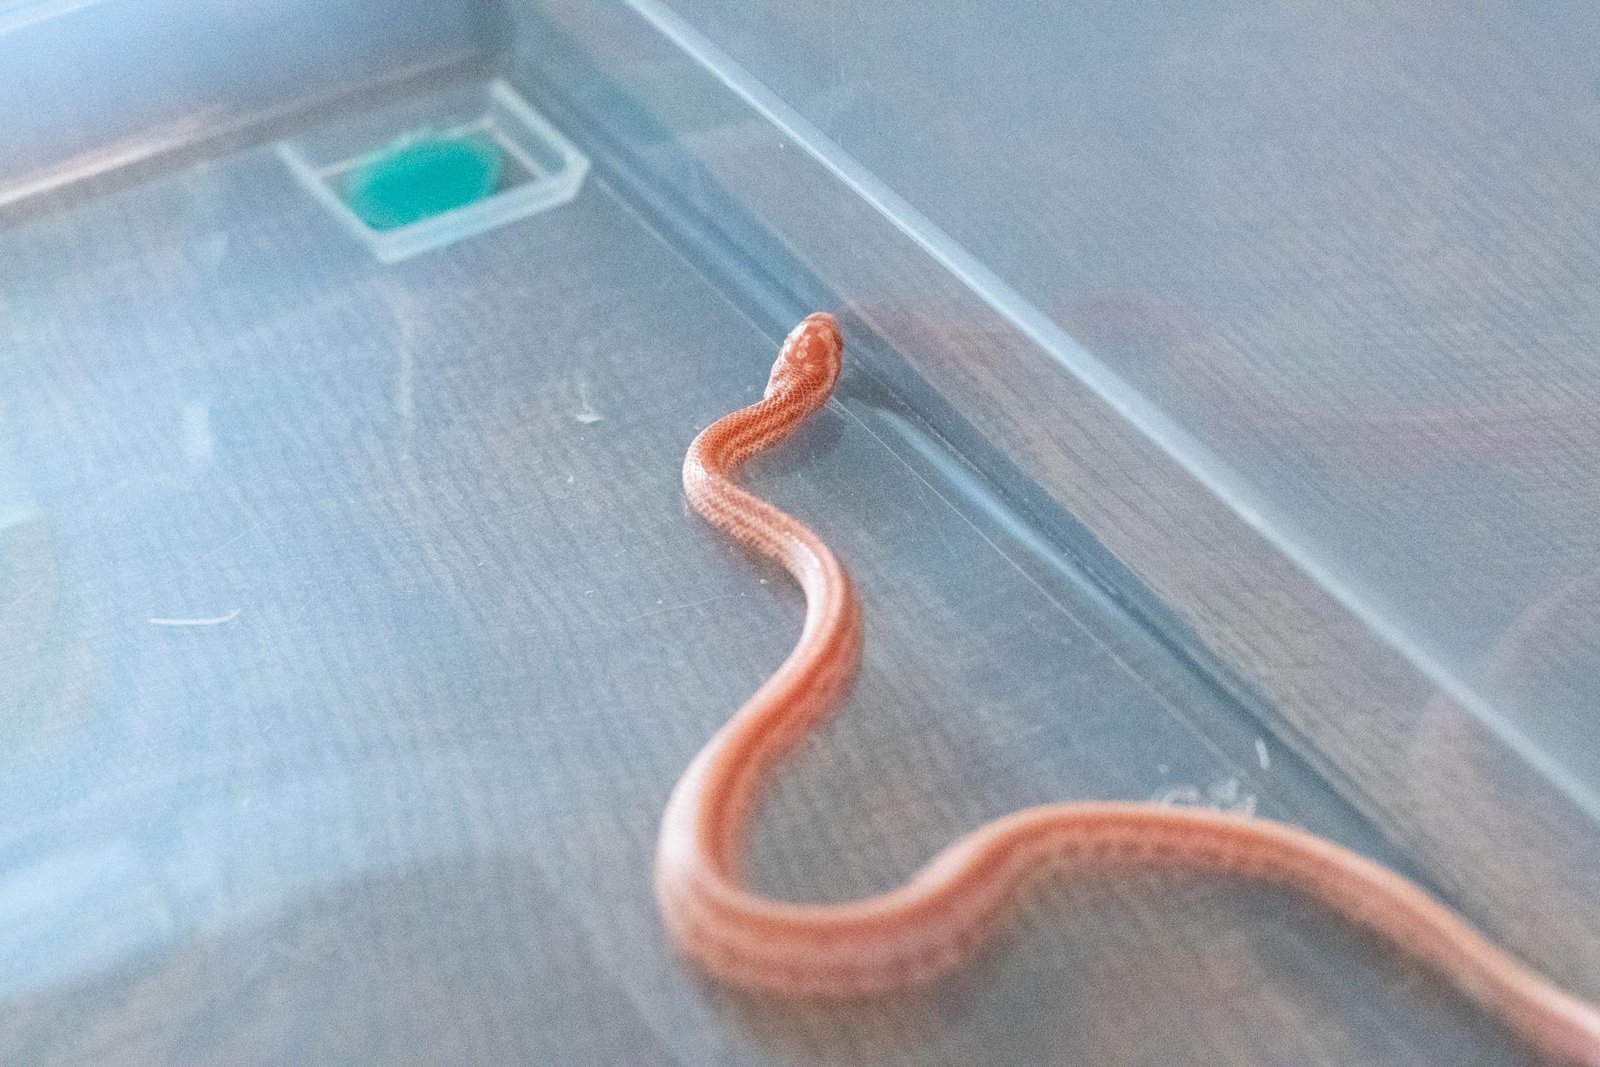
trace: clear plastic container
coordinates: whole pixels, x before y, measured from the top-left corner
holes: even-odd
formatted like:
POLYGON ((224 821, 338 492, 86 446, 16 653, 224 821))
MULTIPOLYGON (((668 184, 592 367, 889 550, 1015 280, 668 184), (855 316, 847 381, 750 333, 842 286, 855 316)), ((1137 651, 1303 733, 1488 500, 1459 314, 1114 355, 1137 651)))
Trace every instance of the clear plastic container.
POLYGON ((1596 376, 1570 345, 1595 334, 1583 290, 1595 143, 1579 14, 1227 9, 524 0, 507 4, 74 1, 1 7, 0 129, 20 146, 0 180, 0 1019, 0 1061, 816 1064, 1120 1063, 1511 1062, 1517 1050, 1458 999, 1294 897, 1234 879, 1083 874, 1053 891, 966 974, 922 994, 850 1006, 752 1001, 705 982, 673 951, 658 922, 649 876, 663 799, 698 748, 793 646, 799 594, 686 512, 678 477, 685 446, 710 419, 759 397, 778 337, 814 307, 840 314, 849 362, 834 403, 748 473, 751 486, 813 524, 854 572, 867 614, 866 662, 855 697, 785 767, 755 826, 749 868, 760 887, 800 899, 842 899, 893 885, 966 829, 1029 804, 1085 797, 1197 804, 1295 821, 1424 881, 1519 954, 1593 997, 1600 837, 1587 802, 1596 763, 1592 495, 1599 439, 1581 401, 1596 376), (346 199, 350 180, 421 137, 494 152, 488 194, 408 225, 370 227, 346 199))

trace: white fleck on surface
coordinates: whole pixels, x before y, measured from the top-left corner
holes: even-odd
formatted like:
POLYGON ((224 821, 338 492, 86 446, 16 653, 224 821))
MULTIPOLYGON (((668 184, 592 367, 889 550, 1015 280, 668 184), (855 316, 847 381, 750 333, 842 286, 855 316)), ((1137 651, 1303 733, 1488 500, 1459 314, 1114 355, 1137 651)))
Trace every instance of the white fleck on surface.
POLYGON ((577 383, 580 405, 579 409, 573 413, 573 418, 580 424, 589 425, 603 421, 605 416, 593 407, 587 392, 587 384, 581 377, 577 383))
POLYGON ((1157 791, 1151 798, 1151 802, 1165 806, 1201 806, 1201 795, 1199 789, 1191 785, 1179 785, 1157 791))
POLYGON ((1253 816, 1257 806, 1257 796, 1243 789, 1238 778, 1228 777, 1212 783, 1203 790, 1191 784, 1178 784, 1159 790, 1151 796, 1151 802, 1166 806, 1206 807, 1234 814, 1253 816))
POLYGON ((1229 777, 1215 782, 1206 789, 1206 797, 1208 804, 1221 810, 1249 815, 1253 815, 1258 801, 1254 794, 1242 789, 1240 781, 1237 777, 1229 777))
POLYGON ((153 617, 148 620, 150 625, 166 627, 195 627, 218 626, 233 622, 239 617, 242 609, 236 608, 221 616, 192 618, 178 617, 153 617))
POLYGON ((1255 741, 1255 749, 1259 766, 1264 771, 1270 769, 1271 762, 1270 755, 1265 740, 1258 737, 1255 741))

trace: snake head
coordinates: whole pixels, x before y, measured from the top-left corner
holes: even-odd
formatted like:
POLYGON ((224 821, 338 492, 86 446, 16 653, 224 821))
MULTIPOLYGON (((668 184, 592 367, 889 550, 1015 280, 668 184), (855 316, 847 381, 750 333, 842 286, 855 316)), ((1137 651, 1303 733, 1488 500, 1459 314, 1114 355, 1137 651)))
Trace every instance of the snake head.
POLYGON ((837 322, 830 313, 817 312, 808 316, 792 330, 784 342, 774 364, 764 395, 769 398, 781 391, 797 388, 820 390, 823 396, 830 392, 842 369, 843 340, 837 322))

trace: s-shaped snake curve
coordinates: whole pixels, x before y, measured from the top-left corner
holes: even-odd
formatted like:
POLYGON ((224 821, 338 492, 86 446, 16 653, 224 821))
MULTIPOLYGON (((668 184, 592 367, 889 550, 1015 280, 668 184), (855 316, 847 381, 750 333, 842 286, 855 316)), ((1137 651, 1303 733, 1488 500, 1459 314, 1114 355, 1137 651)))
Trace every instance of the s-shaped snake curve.
POLYGON ((787 752, 845 698, 859 666, 863 635, 859 600, 846 569, 808 526, 735 484, 740 464, 783 439, 827 401, 840 374, 844 345, 832 315, 809 315, 784 341, 761 401, 719 419, 695 437, 683 464, 683 482, 690 505, 713 526, 785 567, 804 591, 807 608, 801 637, 789 657, 702 749, 674 788, 661 823, 654 882, 665 927, 683 951, 712 976, 735 985, 788 996, 838 998, 886 993, 928 982, 957 967, 995 933, 1010 904, 1029 883, 1075 867, 1185 869, 1238 875, 1298 891, 1442 976, 1535 1048, 1560 1062, 1600 1067, 1600 1009, 1564 992, 1488 941, 1458 915, 1397 874, 1343 847, 1294 826, 1262 818, 1130 802, 1056 803, 1029 808, 985 824, 945 848, 905 883, 881 895, 842 904, 801 904, 770 899, 744 886, 741 856, 757 793, 787 752))

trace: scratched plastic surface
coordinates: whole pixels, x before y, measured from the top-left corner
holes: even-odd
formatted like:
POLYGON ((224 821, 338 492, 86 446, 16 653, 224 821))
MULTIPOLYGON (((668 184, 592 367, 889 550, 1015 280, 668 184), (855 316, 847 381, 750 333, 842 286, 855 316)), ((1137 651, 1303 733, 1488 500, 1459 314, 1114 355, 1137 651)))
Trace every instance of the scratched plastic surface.
MULTIPOLYGON (((0 218, 0 636, 0 1061, 35 1063, 1040 1063, 1070 1046, 1087 1062, 1506 1062, 1513 1053, 1445 993, 1281 896, 1222 880, 1090 880, 1025 913, 1015 936, 968 974, 925 995, 845 1010, 749 1001, 703 985, 664 946, 647 875, 656 821, 669 786, 705 738, 785 653, 800 617, 797 593, 686 515, 676 481, 683 447, 705 421, 758 396, 775 340, 752 327, 694 260, 670 248, 597 173, 572 204, 389 267, 331 223, 266 144, 183 162, 0 218)), ((751 473, 756 485, 815 524, 856 571, 868 610, 868 654, 857 697, 783 777, 753 846, 758 880, 777 891, 834 900, 890 885, 963 829, 1030 802, 1092 796, 1208 803, 1290 818, 1405 867, 1319 778, 1027 530, 858 374, 807 433, 751 473)))
POLYGON ((245 5, 221 0, 0 0, 0 142, 7 146, 0 161, 0 206, 184 146, 197 140, 320 99, 390 80, 396 72, 433 67, 474 54, 480 45, 483 18, 493 5, 430 0, 283 0, 245 5))

